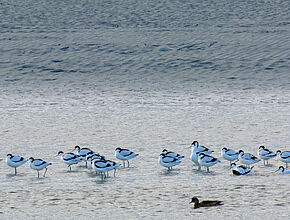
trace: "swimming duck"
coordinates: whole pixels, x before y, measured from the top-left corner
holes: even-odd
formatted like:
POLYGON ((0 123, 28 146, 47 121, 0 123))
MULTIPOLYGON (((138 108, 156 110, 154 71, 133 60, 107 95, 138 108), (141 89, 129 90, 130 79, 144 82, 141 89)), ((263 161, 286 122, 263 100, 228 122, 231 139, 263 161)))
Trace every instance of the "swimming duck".
POLYGON ((197 209, 195 208, 205 207, 216 206, 223 205, 222 201, 214 200, 208 200, 200 202, 199 203, 199 199, 197 197, 193 197, 190 202, 190 203, 194 203, 194 208, 197 209))

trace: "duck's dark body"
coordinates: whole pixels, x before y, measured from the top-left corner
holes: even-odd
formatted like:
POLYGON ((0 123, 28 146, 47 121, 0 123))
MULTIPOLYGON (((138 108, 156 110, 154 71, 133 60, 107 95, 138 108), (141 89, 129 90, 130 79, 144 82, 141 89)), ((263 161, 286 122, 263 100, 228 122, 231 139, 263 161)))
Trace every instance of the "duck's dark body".
POLYGON ((199 200, 195 197, 193 197, 190 203, 194 203, 194 208, 207 207, 216 206, 223 205, 222 201, 214 200, 210 200, 199 202, 199 200))

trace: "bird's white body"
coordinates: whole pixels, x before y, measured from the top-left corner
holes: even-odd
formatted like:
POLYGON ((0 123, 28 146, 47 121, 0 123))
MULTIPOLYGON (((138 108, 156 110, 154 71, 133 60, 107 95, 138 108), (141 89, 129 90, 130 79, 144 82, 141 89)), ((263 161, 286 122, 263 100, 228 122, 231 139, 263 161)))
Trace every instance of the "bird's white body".
POLYGON ((62 152, 61 157, 62 160, 65 164, 70 165, 76 164, 82 161, 83 160, 79 157, 80 156, 73 153, 63 153, 62 152))
POLYGON ((8 166, 13 167, 15 170, 15 176, 17 173, 16 168, 22 165, 27 162, 27 159, 24 158, 20 156, 13 156, 12 154, 8 154, 6 158, 6 162, 8 166))
POLYGON ((101 159, 105 160, 105 157, 102 156, 96 153, 88 155, 87 154, 86 160, 92 169, 92 161, 95 160, 101 160, 101 159))
POLYGON ((77 155, 73 153, 64 153, 61 151, 59 151, 58 154, 59 155, 61 156, 61 160, 66 164, 67 164, 70 169, 71 172, 71 165, 77 164, 78 163, 82 161, 82 160, 79 155, 77 155))
POLYGON ((14 168, 18 167, 22 165, 27 162, 27 159, 24 158, 20 156, 13 156, 10 154, 9 154, 6 159, 7 165, 14 168))
POLYGON ((238 154, 239 156, 238 152, 235 151, 231 149, 225 148, 223 148, 221 152, 221 156, 225 159, 229 161, 230 161, 230 163, 233 161, 238 160, 238 154))
POLYGON ((239 166, 234 163, 232 163, 231 166, 233 170, 233 174, 236 175, 248 175, 253 174, 252 169, 254 167, 249 168, 245 166, 241 165, 239 165, 239 166))
POLYGON ((87 155, 95 153, 90 149, 88 148, 80 148, 79 146, 75 146, 75 154, 79 156, 81 156, 79 157, 83 160, 85 160, 87 155))
POLYGON ((116 158, 123 161, 124 168, 125 166, 125 161, 127 161, 128 162, 128 166, 129 168, 129 160, 139 155, 127 149, 116 148, 115 153, 116 158))
POLYGON ((219 162, 221 161, 216 158, 209 155, 203 154, 205 153, 200 153, 198 156, 198 163, 202 166, 208 167, 207 168, 207 172, 209 172, 209 167, 210 167, 218 163, 221 163, 219 162))
POLYGON ((208 155, 212 153, 214 151, 202 146, 201 147, 197 141, 194 141, 191 146, 192 146, 192 152, 190 158, 195 164, 197 167, 198 165, 198 170, 202 169, 201 168, 200 165, 198 161, 198 157, 200 153, 205 153, 203 154, 208 155))
POLYGON ((265 162, 266 160, 268 165, 268 160, 275 157, 276 155, 276 153, 270 150, 265 148, 264 146, 260 146, 258 152, 259 157, 262 159, 263 159, 264 163, 264 165, 266 165, 265 162))
POLYGON ((47 170, 47 165, 48 166, 52 164, 50 163, 49 163, 41 159, 35 159, 31 157, 30 159, 29 157, 30 164, 30 168, 36 170, 37 170, 38 174, 38 179, 39 177, 39 171, 43 169, 46 169, 45 173, 44 174, 44 178, 47 170))
POLYGON ((166 149, 165 148, 162 152, 164 155, 165 153, 165 157, 166 156, 178 159, 180 160, 181 159, 185 157, 181 155, 174 152, 169 151, 166 149))
POLYGON ((260 159, 253 155, 249 153, 244 153, 241 149, 239 152, 238 158, 240 162, 246 165, 251 165, 256 163, 260 161, 260 159))
POLYGON ((288 163, 290 163, 290 151, 286 151, 282 152, 279 150, 275 153, 277 153, 278 157, 282 162, 286 163, 286 168, 288 168, 288 163))
POLYGON ((161 165, 168 168, 168 170, 172 169, 172 167, 177 165, 181 163, 182 162, 178 159, 173 157, 167 156, 166 155, 162 153, 161 155, 160 153, 159 159, 160 160, 158 160, 161 165))

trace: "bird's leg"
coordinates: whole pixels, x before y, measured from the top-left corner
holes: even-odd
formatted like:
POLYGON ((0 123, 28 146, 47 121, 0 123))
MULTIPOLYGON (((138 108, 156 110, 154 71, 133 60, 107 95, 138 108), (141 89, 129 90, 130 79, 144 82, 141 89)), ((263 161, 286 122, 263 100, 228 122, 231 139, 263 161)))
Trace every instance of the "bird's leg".
POLYGON ((115 173, 116 173, 116 169, 114 169, 114 178, 116 176, 115 173))
POLYGON ((209 167, 207 167, 207 173, 209 173, 209 167))
POLYGON ((125 161, 123 161, 123 166, 125 169, 125 161))
POLYGON ((16 166, 15 168, 15 177, 17 175, 16 166))
POLYGON ((202 170, 201 169, 201 166, 199 164, 198 166, 198 171, 202 170))
POLYGON ((87 168, 87 160, 86 163, 85 167, 87 168))
POLYGON ((262 160, 264 161, 264 166, 266 166, 265 161, 266 160, 262 160))
POLYGON ((45 168, 45 171, 43 176, 44 178, 47 171, 47 168, 45 168))
POLYGON ((68 171, 71 171, 71 165, 68 165, 68 166, 70 170, 68 171))
POLYGON ((38 175, 38 179, 39 177, 39 171, 37 169, 38 175))
POLYGON ((129 160, 127 160, 128 164, 128 168, 129 166, 129 160))

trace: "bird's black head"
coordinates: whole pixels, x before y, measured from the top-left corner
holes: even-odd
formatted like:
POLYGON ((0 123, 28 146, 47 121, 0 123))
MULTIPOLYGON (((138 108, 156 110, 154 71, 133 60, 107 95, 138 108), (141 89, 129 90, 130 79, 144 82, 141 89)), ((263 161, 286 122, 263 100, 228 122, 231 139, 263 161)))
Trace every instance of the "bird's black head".
POLYGON ((281 150, 279 150, 275 152, 278 154, 281 153, 281 150))
POLYGON ((239 154, 241 153, 245 153, 244 152, 243 150, 239 150, 239 154))
POLYGON ((57 155, 59 155, 63 154, 63 151, 59 151, 57 155))
POLYGON ((167 149, 165 149, 161 152, 167 152, 167 149))
POLYGON ((191 203, 199 203, 199 201, 197 197, 193 197, 190 202, 191 203))
POLYGON ((31 160, 33 162, 35 160, 33 159, 35 158, 31 157, 28 159, 31 160))
POLYGON ((77 146, 75 146, 75 151, 76 149, 80 149, 80 148, 77 144, 77 146))
POLYGON ((8 155, 7 153, 7 157, 11 157, 13 155, 9 153, 8 155))
POLYGON ((227 150, 227 148, 225 147, 223 148, 221 149, 223 150, 227 150))
POLYGON ((265 149, 265 147, 264 146, 260 146, 259 149, 265 149))
POLYGON ((194 141, 193 140, 192 145, 197 145, 198 147, 198 141, 194 141))
POLYGON ((119 147, 114 150, 119 151, 122 149, 119 147))

